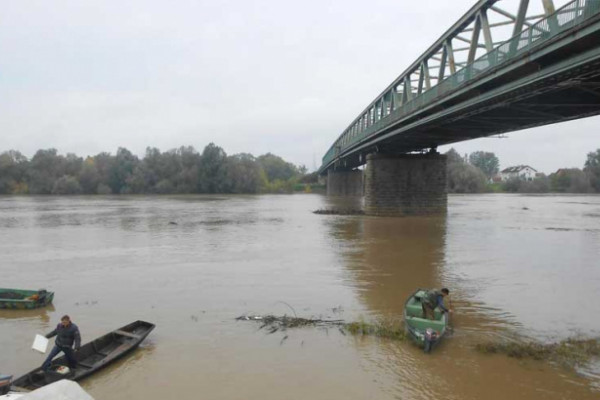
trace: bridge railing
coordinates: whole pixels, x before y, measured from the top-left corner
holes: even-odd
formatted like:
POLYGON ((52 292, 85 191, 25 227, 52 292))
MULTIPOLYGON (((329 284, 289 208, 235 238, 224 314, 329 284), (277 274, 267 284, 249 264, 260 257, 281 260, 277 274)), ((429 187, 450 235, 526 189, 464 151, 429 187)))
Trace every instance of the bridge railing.
POLYGON ((330 148, 323 158, 322 168, 326 167, 342 153, 346 150, 399 120, 432 103, 456 91, 470 81, 475 79, 483 73, 509 62, 524 53, 540 45, 549 39, 582 23, 600 12, 600 0, 575 0, 567 4, 510 39, 474 61, 421 94, 414 97, 367 127, 356 124, 352 126, 343 133, 330 148))

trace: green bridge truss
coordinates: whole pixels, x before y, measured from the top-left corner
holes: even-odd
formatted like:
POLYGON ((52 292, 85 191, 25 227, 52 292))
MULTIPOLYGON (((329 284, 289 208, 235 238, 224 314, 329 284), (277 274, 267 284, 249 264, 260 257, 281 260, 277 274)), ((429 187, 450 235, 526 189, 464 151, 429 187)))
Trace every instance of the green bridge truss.
MULTIPOLYGON (((500 72, 503 67, 527 58, 537 50, 545 47, 555 39, 578 31, 600 16, 600 0, 576 0, 568 2, 556 10, 552 0, 541 0, 541 13, 531 16, 529 0, 520 0, 515 14, 496 6, 499 0, 480 0, 418 59, 395 80, 353 120, 324 155, 319 173, 324 173, 329 169, 337 166, 354 167, 364 163, 363 153, 374 148, 374 143, 384 135, 398 135, 392 131, 413 115, 461 91, 483 78, 500 72), (507 40, 494 42, 491 35, 497 31, 509 35, 507 40), (462 47, 452 46, 464 42, 462 47), (493 14, 496 21, 489 17, 493 14)), ((443 144, 520 129, 524 127, 546 124, 574 118, 571 114, 562 119, 550 118, 549 112, 546 120, 520 125, 514 125, 491 129, 482 129, 482 135, 450 136, 446 138, 430 136, 425 140, 414 140, 401 148, 401 152, 420 151, 443 144)), ((470 94, 471 98, 485 92, 484 88, 470 94)), ((578 117, 599 113, 600 109, 585 113, 578 117)), ((396 141, 405 140, 397 136, 396 141)))

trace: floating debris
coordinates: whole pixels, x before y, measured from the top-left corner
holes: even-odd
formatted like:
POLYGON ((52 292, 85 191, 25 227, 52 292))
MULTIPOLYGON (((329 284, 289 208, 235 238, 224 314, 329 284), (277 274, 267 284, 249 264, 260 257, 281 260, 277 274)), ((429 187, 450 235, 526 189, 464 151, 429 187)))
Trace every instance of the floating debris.
POLYGON ((278 330, 285 330, 290 328, 294 328, 322 326, 337 326, 344 325, 344 320, 338 320, 309 319, 296 317, 290 317, 286 315, 279 317, 273 315, 259 316, 249 316, 241 316, 236 318, 236 320, 252 321, 261 322, 259 329, 268 328, 268 333, 273 333, 278 330))
POLYGON ((537 342, 485 342, 475 345, 475 349, 485 354, 504 354, 510 357, 520 359, 532 359, 540 361, 548 361, 572 369, 579 366, 584 366, 588 364, 593 357, 600 357, 600 340, 596 339, 578 339, 571 338, 555 343, 550 343, 546 344, 537 342))
POLYGON ((244 315, 236 318, 236 320, 260 322, 259 330, 264 328, 268 335, 280 331, 284 331, 291 328, 316 327, 324 328, 328 332, 328 328, 333 327, 337 327, 341 334, 345 335, 349 333, 356 336, 375 336, 388 339, 397 340, 405 340, 404 326, 401 322, 393 320, 381 319, 373 323, 368 323, 363 321, 346 323, 344 320, 337 320, 315 319, 284 316, 280 317, 272 315, 260 316, 251 315, 249 316, 244 315))
POLYGON ((99 301, 95 300, 88 301, 90 300, 83 302, 77 302, 73 304, 76 306, 84 306, 82 305, 91 306, 89 305, 93 306, 98 304, 98 302, 99 301))
POLYGON ((362 321, 345 324, 345 329, 350 333, 354 335, 366 335, 395 340, 404 340, 406 337, 404 326, 400 321, 389 319, 379 319, 373 324, 362 321))
POLYGON ((332 312, 335 314, 342 314, 344 311, 343 307, 340 305, 337 307, 332 308, 332 312))
POLYGON ((312 212, 315 214, 324 215, 365 215, 365 211, 358 209, 319 209, 312 212))

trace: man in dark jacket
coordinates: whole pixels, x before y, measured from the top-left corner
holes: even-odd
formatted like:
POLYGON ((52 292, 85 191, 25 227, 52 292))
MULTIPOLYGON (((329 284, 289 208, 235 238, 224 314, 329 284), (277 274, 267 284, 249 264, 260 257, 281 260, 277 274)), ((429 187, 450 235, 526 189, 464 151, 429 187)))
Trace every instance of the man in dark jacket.
POLYGON ((444 304, 444 298, 449 295, 449 291, 446 287, 440 290, 430 290, 426 292, 425 296, 421 299, 423 314, 423 318, 434 320, 435 318, 435 308, 439 307, 440 311, 452 313, 452 310, 447 309, 444 304))
POLYGON ((78 327, 70 321, 70 316, 66 315, 61 318, 61 321, 54 330, 46 335, 46 338, 50 338, 56 335, 55 345, 42 366, 43 371, 48 371, 51 365, 51 362, 54 357, 62 351, 65 355, 71 369, 76 368, 77 364, 75 353, 80 347, 81 343, 80 333, 78 327), (73 351, 73 345, 75 351, 73 351))

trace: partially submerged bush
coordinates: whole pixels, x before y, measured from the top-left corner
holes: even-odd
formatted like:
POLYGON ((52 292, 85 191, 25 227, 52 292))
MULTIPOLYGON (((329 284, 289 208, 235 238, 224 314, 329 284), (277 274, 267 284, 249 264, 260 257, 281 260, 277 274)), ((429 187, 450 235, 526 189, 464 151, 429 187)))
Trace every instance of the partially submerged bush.
POLYGON ((363 321, 347 323, 344 327, 348 332, 354 335, 370 335, 393 340, 404 340, 406 336, 403 325, 396 321, 382 319, 373 324, 367 323, 363 321))
POLYGON ((570 368, 585 365, 594 357, 600 356, 600 341, 597 339, 578 339, 570 338, 557 343, 552 343, 546 344, 535 342, 503 342, 499 343, 489 342, 480 343, 475 346, 476 350, 486 354, 504 354, 510 357, 521 359, 531 359, 545 361, 549 361, 570 368))
POLYGON ((395 340, 401 340, 405 339, 405 335, 403 326, 399 321, 385 319, 381 319, 373 323, 369 323, 362 321, 346 323, 342 320, 307 319, 307 318, 292 317, 285 315, 281 317, 272 315, 258 316, 249 316, 245 315, 235 319, 239 320, 260 322, 259 330, 264 328, 269 333, 273 333, 280 330, 284 331, 291 328, 314 327, 338 327, 342 333, 348 332, 353 335, 362 336, 373 336, 395 340))

